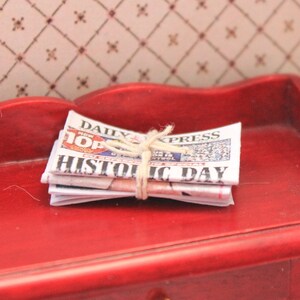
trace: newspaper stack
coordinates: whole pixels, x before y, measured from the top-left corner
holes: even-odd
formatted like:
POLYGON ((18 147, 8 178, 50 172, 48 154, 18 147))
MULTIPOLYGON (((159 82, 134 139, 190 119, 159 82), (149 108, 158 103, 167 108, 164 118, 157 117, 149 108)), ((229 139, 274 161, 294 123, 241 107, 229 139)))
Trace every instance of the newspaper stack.
MULTIPOLYGON (((54 145, 44 173, 41 180, 44 183, 49 183, 50 205, 58 206, 100 200, 135 196, 137 171, 141 162, 141 157, 132 157, 109 150, 105 145, 109 141, 125 140, 133 144, 139 144, 148 137, 143 134, 108 125, 83 116, 73 111, 70 111, 64 127, 54 145)), ((189 150, 186 154, 174 152, 157 150, 152 151, 147 171, 147 192, 150 197, 166 198, 193 203, 218 206, 227 206, 233 204, 231 191, 232 185, 237 185, 239 181, 241 122, 210 130, 182 134, 170 135, 161 138, 158 142, 178 147, 184 147, 189 150)))

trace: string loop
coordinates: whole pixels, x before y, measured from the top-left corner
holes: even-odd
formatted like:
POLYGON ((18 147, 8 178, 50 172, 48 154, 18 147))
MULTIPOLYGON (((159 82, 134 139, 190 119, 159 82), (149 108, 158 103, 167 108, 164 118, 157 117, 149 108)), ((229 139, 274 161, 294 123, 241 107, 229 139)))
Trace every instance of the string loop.
POLYGON ((102 146, 116 154, 132 157, 141 157, 141 162, 137 168, 136 179, 136 198, 139 199, 144 200, 148 198, 147 189, 148 178, 149 172, 149 165, 152 155, 153 151, 157 150, 167 152, 173 152, 185 154, 189 154, 189 148, 176 146, 160 141, 160 139, 166 136, 172 132, 174 127, 172 125, 168 125, 161 131, 154 130, 150 130, 146 135, 144 140, 140 143, 134 142, 129 141, 126 137, 120 137, 119 140, 112 140, 101 142, 102 146))

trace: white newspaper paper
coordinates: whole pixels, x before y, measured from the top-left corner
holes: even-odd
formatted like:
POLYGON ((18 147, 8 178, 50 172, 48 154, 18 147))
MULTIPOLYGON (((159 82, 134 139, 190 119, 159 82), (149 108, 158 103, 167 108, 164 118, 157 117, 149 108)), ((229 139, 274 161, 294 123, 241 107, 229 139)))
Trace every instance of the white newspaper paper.
MULTIPOLYGON (((135 195, 135 178, 140 159, 116 154, 104 148, 101 142, 114 139, 118 139, 122 136, 133 142, 142 142, 146 135, 105 124, 85 117, 71 111, 58 140, 54 146, 45 171, 42 177, 42 182, 50 184, 50 192, 53 196, 51 200, 51 205, 61 205, 91 201, 112 198, 118 198, 131 196, 135 195)), ((173 145, 188 147, 192 153, 188 155, 177 153, 158 151, 154 151, 150 162, 148 188, 148 195, 196 203, 225 206, 233 203, 231 192, 231 185, 238 184, 239 179, 240 147, 241 123, 230 125, 210 130, 168 136, 160 140, 173 145)))

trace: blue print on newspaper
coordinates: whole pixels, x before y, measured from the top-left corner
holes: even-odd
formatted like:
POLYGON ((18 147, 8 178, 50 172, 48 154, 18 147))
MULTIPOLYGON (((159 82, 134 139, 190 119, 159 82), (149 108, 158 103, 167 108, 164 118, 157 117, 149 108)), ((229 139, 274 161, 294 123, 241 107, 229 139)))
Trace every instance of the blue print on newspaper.
POLYGON ((199 144, 187 145, 182 146, 187 146, 192 150, 192 154, 188 155, 183 154, 158 151, 154 151, 152 158, 153 161, 182 162, 212 162, 229 161, 231 152, 231 139, 225 139, 223 140, 207 142, 199 144))
MULTIPOLYGON (((227 137, 227 139, 190 144, 181 144, 181 146, 185 146, 192 150, 190 154, 187 155, 173 152, 154 151, 152 157, 152 163, 165 162, 173 164, 182 164, 191 163, 195 164, 199 163, 214 162, 229 161, 231 154, 231 139, 227 137)), ((113 161, 117 157, 122 157, 127 160, 130 159, 133 163, 140 158, 126 158, 123 156, 114 153, 102 146, 102 141, 112 140, 106 136, 95 135, 95 134, 77 129, 72 127, 68 127, 62 143, 62 148, 71 150, 82 153, 85 157, 102 158, 102 160, 109 160, 113 161)))

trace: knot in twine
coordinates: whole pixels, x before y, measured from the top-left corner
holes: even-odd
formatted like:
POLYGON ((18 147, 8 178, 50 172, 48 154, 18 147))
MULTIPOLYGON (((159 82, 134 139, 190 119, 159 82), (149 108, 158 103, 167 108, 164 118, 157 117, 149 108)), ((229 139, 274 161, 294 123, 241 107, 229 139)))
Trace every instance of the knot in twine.
POLYGON ((145 140, 139 143, 135 142, 131 142, 124 137, 120 137, 119 140, 111 140, 101 143, 105 148, 117 154, 132 157, 141 157, 141 162, 137 168, 136 179, 136 198, 139 199, 144 200, 148 198, 147 188, 149 168, 149 163, 151 159, 153 150, 155 150, 188 154, 190 150, 188 147, 183 147, 175 146, 158 140, 166 136, 172 132, 174 127, 171 125, 167 125, 164 130, 160 131, 155 130, 151 130, 145 135, 145 140))

